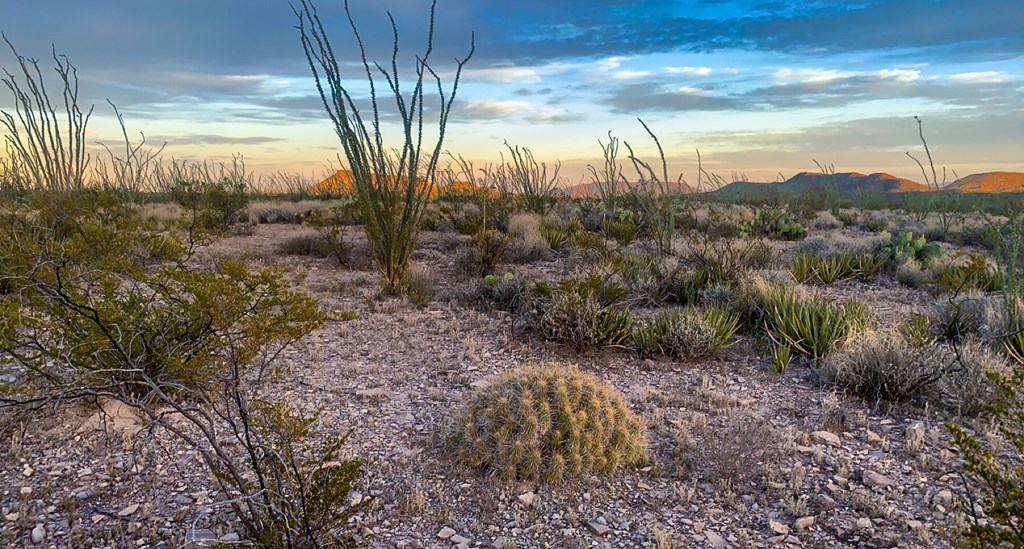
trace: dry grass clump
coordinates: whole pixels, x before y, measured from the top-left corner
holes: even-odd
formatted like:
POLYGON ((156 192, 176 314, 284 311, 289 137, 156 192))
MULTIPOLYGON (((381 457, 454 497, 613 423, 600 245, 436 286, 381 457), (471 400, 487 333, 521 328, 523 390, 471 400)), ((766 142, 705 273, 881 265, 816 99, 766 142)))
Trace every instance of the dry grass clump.
POLYGON ((293 224, 301 224, 308 216, 310 212, 327 207, 328 202, 317 200, 302 200, 297 202, 287 201, 263 201, 251 202, 247 209, 248 220, 250 224, 272 224, 276 223, 293 224))
POLYGON ((739 328, 740 318, 723 307, 712 307, 705 310, 687 308, 680 311, 667 311, 660 314, 647 324, 638 327, 634 335, 634 347, 642 357, 657 351, 671 357, 698 358, 707 356, 724 346, 729 339, 739 328))
POLYGON ((543 480, 551 482, 596 471, 612 472, 621 467, 640 465, 646 460, 646 426, 628 407, 618 391, 594 377, 573 367, 537 366, 524 368, 504 374, 488 385, 471 393, 466 404, 451 424, 446 435, 446 447, 463 464, 486 471, 506 480, 543 480))
POLYGON ((771 468, 782 454, 779 434, 762 419, 755 417, 750 412, 726 411, 721 425, 712 425, 703 414, 697 415, 694 421, 681 422, 675 431, 675 461, 680 468, 692 475, 735 489, 753 488, 767 476, 763 473, 771 468))
POLYGON ((945 296, 937 300, 932 307, 934 312, 932 318, 933 330, 944 340, 956 342, 967 336, 973 336, 986 337, 1000 330, 1004 322, 1003 315, 1004 309, 1001 300, 987 295, 975 293, 966 293, 962 295, 945 296))
POLYGON ((825 361, 821 369, 822 378, 827 383, 872 402, 897 402, 913 400, 929 401, 936 396, 938 388, 937 383, 942 377, 948 366, 948 361, 936 346, 928 345, 914 345, 898 332, 882 334, 866 331, 848 341, 842 350, 825 361))
POLYGON ((971 416, 981 414, 989 410, 991 406, 997 403, 999 398, 997 385, 990 379, 989 374, 994 373, 1005 376, 1009 376, 1013 369, 1008 360, 982 341, 972 337, 967 337, 955 349, 955 361, 943 382, 944 405, 961 414, 971 416))
POLYGON ((551 249, 541 232, 541 218, 538 214, 522 213, 509 217, 508 234, 512 239, 506 252, 507 260, 514 263, 528 263, 546 258, 550 254, 551 249))

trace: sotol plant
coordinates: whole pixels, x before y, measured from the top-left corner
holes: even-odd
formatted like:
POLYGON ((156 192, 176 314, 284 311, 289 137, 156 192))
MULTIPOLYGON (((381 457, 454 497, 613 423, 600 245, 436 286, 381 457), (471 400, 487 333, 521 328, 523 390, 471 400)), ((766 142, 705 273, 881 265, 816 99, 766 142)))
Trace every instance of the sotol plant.
POLYGON ((638 465, 645 461, 646 449, 645 425, 627 406, 622 396, 613 388, 594 377, 575 368, 540 366, 526 368, 508 373, 470 394, 464 408, 457 414, 446 435, 446 446, 462 464, 481 469, 506 480, 535 480, 556 481, 593 472, 612 472, 619 468, 638 465))

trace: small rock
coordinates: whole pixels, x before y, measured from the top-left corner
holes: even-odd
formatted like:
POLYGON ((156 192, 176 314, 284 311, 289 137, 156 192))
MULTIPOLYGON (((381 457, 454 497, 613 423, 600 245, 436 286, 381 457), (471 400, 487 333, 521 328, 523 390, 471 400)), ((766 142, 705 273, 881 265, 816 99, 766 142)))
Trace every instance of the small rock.
POLYGON ((89 499, 92 495, 88 489, 83 489, 75 492, 75 497, 80 501, 85 501, 89 499))
POLYGON ((387 396, 387 392, 382 388, 374 388, 372 389, 360 390, 356 392, 357 396, 369 399, 381 398, 387 396))
POLYGON ((455 530, 449 527, 443 527, 437 534, 438 539, 446 540, 457 534, 455 530))
POLYGON ((708 540, 711 545, 717 549, 724 549, 729 547, 729 542, 721 536, 713 531, 708 530, 704 532, 704 533, 708 540))
POLYGON ((811 526, 815 523, 815 516, 805 516, 796 519, 795 523, 795 527, 799 530, 805 530, 811 526))
POLYGON ((871 470, 865 469, 862 474, 862 481, 865 485, 886 488, 893 486, 896 482, 882 474, 881 474, 871 470))
POLYGON ((936 505, 940 505, 947 508, 951 505, 953 498, 951 491, 947 489, 943 489, 936 494, 933 498, 933 503, 936 505))
POLYGON ((865 517, 860 517, 856 522, 857 528, 862 529, 868 529, 872 528, 873 524, 870 519, 865 517))
POLYGON ((873 431, 869 430, 866 430, 866 436, 867 442, 875 444, 881 443, 883 441, 882 437, 873 431))
POLYGON ((231 532, 219 538, 219 541, 223 543, 229 543, 238 542, 240 539, 239 535, 235 532, 231 532))
POLYGON ((772 531, 776 533, 784 536, 788 534, 790 530, 788 526, 777 521, 773 520, 769 522, 769 526, 772 531))
POLYGON ((603 536, 607 534, 610 530, 610 528, 604 524, 594 521, 589 521, 586 526, 589 531, 595 535, 599 536, 603 536))
POLYGON ((25 464, 22 474, 27 478, 27 477, 31 477, 34 473, 34 471, 29 465, 25 464))
POLYGON ((45 540, 46 536, 46 531, 44 525, 40 524, 31 530, 31 536, 32 542, 37 544, 41 543, 45 540))
POLYGON ((139 508, 139 504, 132 504, 120 510, 117 514, 120 517, 126 517, 131 515, 135 513, 139 508))
POLYGON ((454 534, 456 535, 451 536, 448 541, 455 544, 460 545, 468 545, 471 540, 458 534, 454 534))
POLYGON ((531 492, 526 492, 518 496, 519 501, 525 506, 529 507, 533 504, 536 497, 533 491, 529 491, 531 492))
POLYGON ((20 488, 20 494, 24 495, 28 495, 32 494, 33 490, 31 487, 27 486, 20 488))
POLYGON ((922 522, 918 520, 908 520, 906 523, 907 528, 912 531, 922 530, 924 526, 922 522))
POLYGON ((841 447, 841 439, 835 434, 828 431, 813 431, 811 434, 814 439, 822 443, 835 447, 841 447))
POLYGON ((177 504, 183 505, 187 505, 193 503, 193 500, 189 497, 185 495, 179 495, 174 498, 173 502, 177 504))
POLYGON ((4 517, 6 521, 10 522, 14 522, 18 520, 21 514, 17 513, 9 513, 4 516, 4 517))
POLYGON ((644 490, 651 490, 652 488, 649 484, 642 482, 638 482, 637 487, 644 490))
POLYGON ((497 538, 491 543, 491 547, 495 549, 510 549, 514 548, 514 542, 508 538, 502 536, 497 538))

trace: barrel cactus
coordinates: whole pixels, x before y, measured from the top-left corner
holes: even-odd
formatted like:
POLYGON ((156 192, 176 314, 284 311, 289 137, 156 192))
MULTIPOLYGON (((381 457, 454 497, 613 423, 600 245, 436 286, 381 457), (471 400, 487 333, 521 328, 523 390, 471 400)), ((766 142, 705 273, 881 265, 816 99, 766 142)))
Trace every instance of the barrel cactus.
POLYGON ((450 425, 446 437, 446 447, 460 462, 507 480, 542 480, 554 482, 565 478, 596 472, 612 472, 622 467, 638 465, 645 461, 646 448, 645 425, 627 406, 623 397, 615 389, 575 367, 535 366, 513 371, 500 376, 487 385, 473 391, 450 425))

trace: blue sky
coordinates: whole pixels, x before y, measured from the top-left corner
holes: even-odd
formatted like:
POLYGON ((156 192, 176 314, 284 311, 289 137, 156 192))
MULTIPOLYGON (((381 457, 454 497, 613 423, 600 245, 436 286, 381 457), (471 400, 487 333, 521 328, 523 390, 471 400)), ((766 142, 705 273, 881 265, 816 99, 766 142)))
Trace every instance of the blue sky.
MULTIPOLYGON (((538 159, 563 161, 563 172, 573 184, 583 177, 586 164, 600 161, 599 141, 610 131, 647 156, 654 150, 636 118, 641 117, 657 133, 669 157, 671 171, 695 181, 697 148, 706 168, 730 180, 734 172, 762 182, 816 168, 814 162, 833 163, 838 171, 887 172, 920 180, 920 171, 904 152, 923 155, 913 115, 920 115, 937 164, 963 174, 1000 170, 1024 171, 1024 7, 1019 0, 706 1, 522 1, 439 0, 434 67, 445 76, 468 48, 471 30, 476 32, 477 52, 465 71, 445 148, 481 162, 497 160, 504 141, 531 148, 538 159)), ((143 131, 151 143, 167 142, 166 156, 223 159, 240 152, 251 168, 319 174, 338 152, 337 140, 316 94, 286 0, 176 0, 172 2, 38 0, 7 7, 0 28, 24 56, 49 59, 51 43, 78 66, 84 102, 96 104, 91 139, 115 144, 118 132, 106 98, 118 105, 133 136, 143 131)), ((352 0, 353 13, 374 59, 387 60, 391 46, 385 11, 395 15, 405 60, 422 49, 429 2, 422 0, 352 0)), ((338 0, 320 0, 317 4, 356 92, 365 90, 338 0)), ((14 56, 3 48, 0 65, 14 71, 14 56)), ((0 88, 0 107, 10 110, 12 98, 0 88)))

